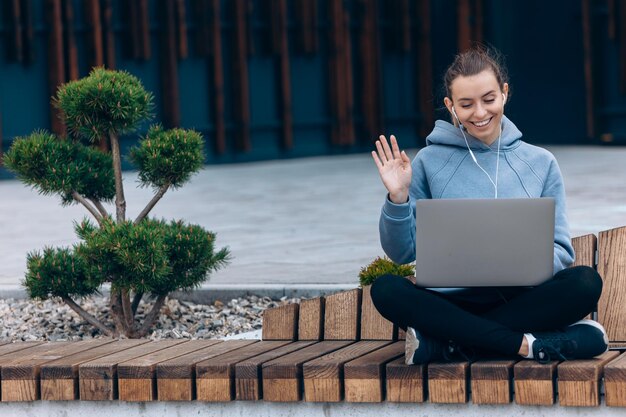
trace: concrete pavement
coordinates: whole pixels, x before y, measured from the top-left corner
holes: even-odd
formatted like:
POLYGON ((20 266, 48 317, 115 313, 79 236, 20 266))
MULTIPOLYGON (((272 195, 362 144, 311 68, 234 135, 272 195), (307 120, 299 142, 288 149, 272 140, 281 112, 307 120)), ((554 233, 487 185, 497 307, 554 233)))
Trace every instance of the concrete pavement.
MULTIPOLYGON (((385 192, 369 153, 206 167, 181 189, 168 192, 151 214, 168 219, 179 218, 216 232, 218 246, 229 246, 233 256, 232 264, 214 274, 205 285, 206 289, 232 289, 236 291, 252 288, 279 290, 294 290, 327 288, 337 289, 359 285, 357 275, 361 267, 383 253, 378 240, 378 216, 385 192)), ((19 182, 10 180, 0 182, 0 297, 20 293, 27 252, 47 246, 70 245, 76 241, 72 223, 88 215, 82 206, 61 207, 58 198, 39 195, 19 182)), ((604 230, 626 224, 626 147, 547 147, 556 155, 565 179, 572 236, 604 230)), ((151 190, 137 188, 136 173, 126 172, 124 178, 129 217, 135 217, 151 197, 151 190)))

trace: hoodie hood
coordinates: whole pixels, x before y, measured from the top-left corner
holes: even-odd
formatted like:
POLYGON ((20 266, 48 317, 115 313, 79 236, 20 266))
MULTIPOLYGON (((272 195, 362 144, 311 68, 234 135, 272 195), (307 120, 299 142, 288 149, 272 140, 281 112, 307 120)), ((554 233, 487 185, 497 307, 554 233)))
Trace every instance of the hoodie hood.
MULTIPOLYGON (((437 120, 433 131, 427 136, 426 141, 427 146, 435 144, 466 148, 466 144, 462 133, 459 128, 448 122, 441 120, 437 120)), ((522 133, 519 130, 507 117, 503 115, 502 122, 501 150, 505 150, 515 148, 522 137, 522 133)), ((468 144, 472 150, 478 150, 497 149, 498 145, 497 140, 492 143, 491 147, 474 137, 465 131, 468 144)))

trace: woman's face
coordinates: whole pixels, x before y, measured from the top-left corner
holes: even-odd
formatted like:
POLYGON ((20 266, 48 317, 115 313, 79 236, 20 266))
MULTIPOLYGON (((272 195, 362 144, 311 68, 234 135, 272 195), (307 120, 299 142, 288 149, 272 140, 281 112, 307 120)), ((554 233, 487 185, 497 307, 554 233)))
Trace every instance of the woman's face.
POLYGON ((489 145, 495 141, 500 135, 500 126, 504 108, 505 99, 503 95, 508 94, 508 84, 504 83, 503 88, 501 89, 494 74, 491 70, 485 70, 475 75, 469 76, 460 76, 455 79, 450 86, 451 98, 445 97, 444 102, 451 114, 453 106, 460 121, 470 135, 489 145))

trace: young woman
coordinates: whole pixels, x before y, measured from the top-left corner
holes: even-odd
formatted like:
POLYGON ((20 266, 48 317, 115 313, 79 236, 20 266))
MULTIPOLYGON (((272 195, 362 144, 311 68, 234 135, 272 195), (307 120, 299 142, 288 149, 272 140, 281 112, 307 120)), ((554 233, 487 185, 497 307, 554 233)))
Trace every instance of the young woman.
MULTIPOLYGON (((604 330, 597 322, 582 319, 595 308, 602 289, 602 281, 594 269, 582 266, 570 267, 574 259, 566 215, 565 193, 561 174, 554 156, 546 150, 523 142, 521 131, 503 114, 509 93, 506 71, 495 52, 479 47, 458 55, 444 75, 446 94, 444 102, 453 124, 438 119, 432 132, 426 139, 427 146, 419 151, 412 163, 404 151, 400 151, 395 136, 390 136, 390 143, 381 135, 372 155, 388 193, 380 217, 380 239, 384 251, 395 263, 407 263, 415 260, 415 200, 431 198, 493 198, 554 197, 556 204, 554 247, 554 278, 534 288, 470 288, 445 291, 417 287, 403 277, 385 275, 374 283, 371 291, 373 302, 380 313, 406 331, 406 363, 411 364, 445 359, 467 349, 509 356, 518 355, 544 362, 555 359, 590 358, 606 351, 609 343, 604 330)), ((545 115, 535 114, 536 123, 545 123, 545 115)))

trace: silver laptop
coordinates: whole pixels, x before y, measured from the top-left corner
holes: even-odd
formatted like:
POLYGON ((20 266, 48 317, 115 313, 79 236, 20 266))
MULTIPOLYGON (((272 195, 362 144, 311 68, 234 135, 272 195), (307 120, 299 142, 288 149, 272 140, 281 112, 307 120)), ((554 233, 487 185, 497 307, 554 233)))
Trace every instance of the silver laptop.
POLYGON ((522 199, 426 199, 416 201, 416 284, 425 287, 527 286, 535 286, 553 277, 555 201, 551 198, 526 198, 522 199))

